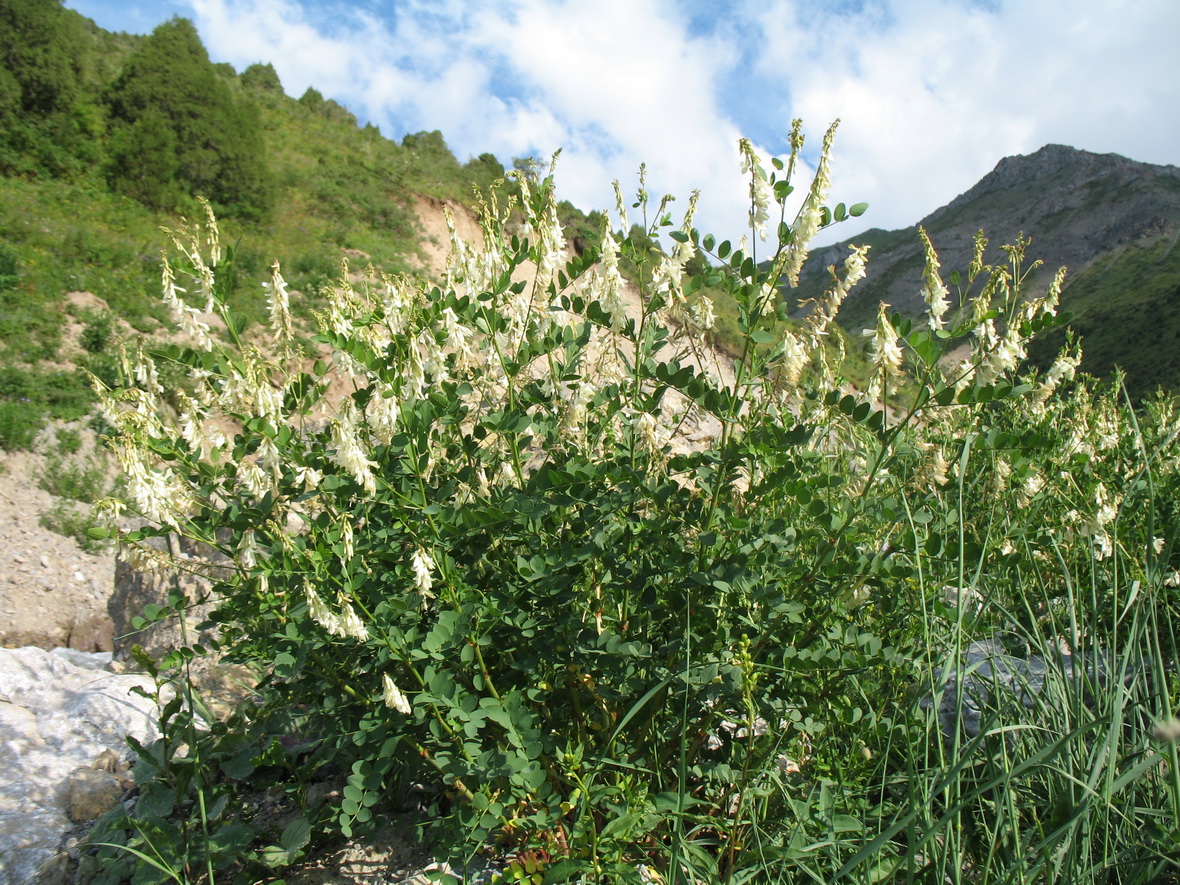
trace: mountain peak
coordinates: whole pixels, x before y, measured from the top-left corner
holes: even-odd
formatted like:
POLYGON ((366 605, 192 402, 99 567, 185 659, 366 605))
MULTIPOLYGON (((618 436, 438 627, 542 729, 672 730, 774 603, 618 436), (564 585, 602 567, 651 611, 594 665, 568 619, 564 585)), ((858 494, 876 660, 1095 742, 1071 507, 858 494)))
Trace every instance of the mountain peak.
MULTIPOLYGON (((1180 269, 1180 203, 1180 167, 1138 162, 1119 155, 1095 153, 1051 143, 1030 154, 1005 157, 974 186, 922 220, 940 256, 944 277, 953 270, 966 270, 972 258, 975 231, 984 230, 991 244, 984 261, 1006 263, 999 244, 1012 243, 1020 234, 1032 239, 1027 259, 1044 261, 1026 281, 1031 292, 1046 284, 1060 266, 1069 268, 1062 307, 1081 314, 1074 327, 1091 338, 1086 371, 1105 372, 1110 365, 1137 366, 1135 360, 1106 340, 1118 334, 1129 341, 1142 342, 1161 332, 1172 354, 1180 331, 1180 269), (1103 332, 1098 310, 1083 292, 1099 292, 1123 313, 1105 323, 1116 331, 1103 332)), ((913 317, 922 315, 921 280, 925 257, 915 227, 894 231, 869 231, 815 253, 802 274, 815 289, 827 282, 822 268, 841 260, 852 243, 873 245, 867 279, 850 295, 841 311, 842 322, 851 330, 870 326, 880 300, 913 317)), ((1136 382, 1146 389, 1157 383, 1180 390, 1180 363, 1155 351, 1154 363, 1138 372, 1136 382)), ((809 289, 796 297, 813 297, 809 289)))

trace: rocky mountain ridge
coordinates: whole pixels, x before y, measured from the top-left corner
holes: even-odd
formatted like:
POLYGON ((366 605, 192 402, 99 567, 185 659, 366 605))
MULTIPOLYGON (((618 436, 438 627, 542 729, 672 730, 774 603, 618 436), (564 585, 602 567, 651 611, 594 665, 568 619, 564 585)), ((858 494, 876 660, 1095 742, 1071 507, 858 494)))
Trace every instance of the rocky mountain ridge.
MULTIPOLYGON (((1166 343, 1161 330, 1180 332, 1180 276, 1175 275, 1177 252, 1173 248, 1180 235, 1180 167, 1142 163, 1114 154, 1098 154, 1052 143, 1029 155, 1005 157, 975 185, 921 220, 939 253, 944 281, 954 269, 965 271, 972 257, 974 232, 982 229, 991 241, 984 260, 998 264, 1005 259, 999 248, 1022 234, 1031 239, 1026 258, 1044 262, 1029 279, 1032 286, 1044 285, 1060 265, 1069 268, 1062 306, 1075 314, 1089 357, 1082 366, 1097 375, 1127 362, 1112 334, 1118 330, 1123 339, 1166 343), (1144 300, 1146 284, 1154 286, 1149 309, 1125 310, 1128 304, 1144 300), (1136 318, 1155 313, 1150 325, 1137 328, 1136 318), (1111 310, 1120 313, 1114 331, 1111 310)), ((915 227, 892 231, 873 229, 813 253, 804 269, 800 291, 788 295, 812 296, 826 281, 826 266, 842 261, 852 244, 871 244, 868 276, 849 297, 841 313, 841 322, 854 333, 867 326, 882 300, 901 313, 917 316, 925 308, 919 294, 924 252, 915 227)), ((1162 350, 1146 359, 1145 372, 1157 377, 1134 379, 1142 388, 1155 381, 1173 390, 1180 377, 1169 374, 1168 358, 1162 350)))

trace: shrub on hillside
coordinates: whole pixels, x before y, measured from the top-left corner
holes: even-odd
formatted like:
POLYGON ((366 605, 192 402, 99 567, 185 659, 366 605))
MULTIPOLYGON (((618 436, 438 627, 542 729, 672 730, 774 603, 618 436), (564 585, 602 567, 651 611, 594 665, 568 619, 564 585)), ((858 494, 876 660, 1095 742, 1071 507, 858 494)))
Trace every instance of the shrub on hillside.
MULTIPOLYGON (((616 241, 609 227, 570 260, 550 177, 518 179, 526 225, 509 227, 510 206, 488 204, 481 249, 456 238, 442 285, 388 278, 336 282, 314 343, 330 355, 311 365, 298 345, 277 266, 268 288, 273 340, 223 347, 211 341, 167 268, 164 294, 194 345, 148 356, 103 402, 131 499, 148 527, 120 538, 139 563, 201 568, 190 559, 168 563, 152 539, 179 533, 233 561, 213 600, 219 637, 194 640, 152 670, 162 679, 211 647, 259 672, 257 703, 202 735, 188 684, 161 711, 169 741, 141 753, 158 778, 145 787, 134 819, 118 811, 104 830, 144 857, 137 879, 165 878, 173 864, 194 876, 254 863, 281 866, 301 856, 313 831, 354 836, 390 814, 409 783, 425 785, 422 823, 440 854, 460 861, 484 850, 516 881, 855 881, 1050 878, 1066 881, 1149 880, 1171 864, 1159 841, 1176 839, 1176 749, 1151 735, 1176 702, 1172 624, 1176 530, 1160 518, 1178 489, 1177 416, 1164 405, 1139 423, 1115 401, 1072 386, 1077 354, 1069 351, 1042 377, 1015 376, 1028 339, 1056 322, 1060 275, 1046 293, 1023 292, 1023 243, 1008 247, 1008 265, 984 266, 982 236, 966 279, 975 294, 954 306, 928 241, 922 325, 880 311, 871 330, 868 390, 849 391, 825 342, 841 301, 866 272, 866 248, 852 248, 802 325, 787 323, 778 286, 794 284, 815 231, 864 207, 826 206, 831 130, 796 218, 783 207, 803 139, 796 123, 790 156, 766 168, 747 142, 741 152, 750 183, 751 245, 719 242, 694 228, 695 195, 680 223, 638 196, 639 243, 616 241), (1050 670, 1026 705, 985 698, 973 737, 939 720, 963 648, 994 635, 1057 662, 1063 647, 1118 668, 1097 696, 1081 668, 1050 670), (711 256, 711 287, 734 299, 743 344, 731 366, 701 347, 714 307, 683 269, 702 250, 711 256), (281 834, 231 810, 251 777, 286 793, 300 813, 281 834), (161 365, 187 366, 195 385, 164 406, 161 365), (311 782, 334 769, 343 789, 316 805, 311 782), (624 300, 623 259, 643 284, 638 306, 624 300)), ((216 238, 193 231, 176 236, 190 290, 212 292, 228 329, 238 324, 217 292, 216 238)), ((192 601, 179 592, 145 612, 145 621, 182 614, 192 601)), ((116 882, 120 848, 99 854, 116 882)), ((632 228, 621 193, 615 230, 632 228)))

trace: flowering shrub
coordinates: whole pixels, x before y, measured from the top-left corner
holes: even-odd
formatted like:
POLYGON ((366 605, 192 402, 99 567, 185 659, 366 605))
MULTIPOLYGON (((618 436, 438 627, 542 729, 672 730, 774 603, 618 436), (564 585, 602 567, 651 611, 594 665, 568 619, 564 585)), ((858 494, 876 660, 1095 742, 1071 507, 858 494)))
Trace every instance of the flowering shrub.
MULTIPOLYGON (((678 225, 664 204, 618 200, 618 229, 630 230, 629 207, 664 248, 648 254, 606 228, 598 246, 569 259, 555 209, 552 174, 533 186, 522 176, 520 204, 482 204, 483 244, 453 238, 450 263, 440 283, 346 273, 333 289, 313 339, 301 340, 278 266, 266 286, 273 326, 269 338, 246 341, 219 291, 224 265, 214 223, 174 236, 180 257, 164 264, 164 292, 190 342, 128 360, 125 386, 101 392, 134 507, 150 524, 121 539, 148 567, 168 566, 146 541, 175 532, 233 558, 232 576, 216 585, 217 651, 259 672, 258 704, 212 730, 198 786, 223 793, 260 766, 286 766, 283 786, 315 828, 350 835, 373 823, 414 782, 428 789, 423 825, 441 853, 463 858, 486 846, 512 871, 563 881, 881 880, 925 869, 1026 862, 1034 830, 1052 853, 1066 839, 1012 775, 1013 829, 989 849, 972 842, 963 822, 986 820, 997 795, 968 752, 947 758, 936 718, 917 702, 969 638, 1000 632, 1088 649, 1115 640, 1158 643, 1170 610, 1165 581, 1176 530, 1159 509, 1159 488, 1175 489, 1176 421, 1162 406, 1141 431, 1114 400, 1071 390, 1076 349, 1040 378, 1016 378, 1028 338, 1056 322, 1061 276, 1034 298, 1024 292, 1024 243, 1006 247, 1006 263, 989 266, 982 234, 956 304, 927 236, 923 289, 930 313, 917 324, 881 309, 867 337, 873 378, 865 395, 847 388, 827 342, 841 302, 866 273, 867 247, 853 248, 801 322, 783 307, 817 230, 865 209, 826 206, 832 126, 797 218, 785 215, 803 134, 795 123, 789 157, 766 166, 746 141, 740 151, 750 182, 752 243, 717 242, 694 228, 695 195, 678 225), (731 364, 700 345, 714 313, 702 290, 722 290, 737 306, 744 347, 731 364), (346 782, 337 799, 310 801, 311 772, 341 769, 346 782), (191 389, 165 391, 157 380, 166 361, 188 370, 191 389), (629 302, 620 257, 640 266, 651 284, 629 302), (189 298, 222 317, 232 343, 217 343, 189 298), (683 272, 698 249, 712 258, 704 280, 683 272)), ((222 802, 215 814, 202 807, 206 856, 242 827, 222 802)), ((1148 810, 1171 788, 1146 766, 1131 775, 1111 761, 1148 810)), ((284 848, 253 857, 280 864, 296 858, 307 832, 284 848)), ((1150 715, 1171 716, 1162 664, 1150 715)), ((165 826, 140 814, 140 842, 165 826)), ((1045 739, 1074 752, 1070 729, 1045 739)), ((1144 686, 1128 682, 1125 705, 1140 700, 1144 686)))

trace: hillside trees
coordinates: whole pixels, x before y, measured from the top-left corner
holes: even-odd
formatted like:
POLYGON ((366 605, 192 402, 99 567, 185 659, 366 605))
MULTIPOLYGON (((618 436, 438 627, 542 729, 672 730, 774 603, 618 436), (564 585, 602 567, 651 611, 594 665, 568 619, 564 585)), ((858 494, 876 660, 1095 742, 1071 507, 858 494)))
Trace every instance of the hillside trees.
POLYGON ((246 88, 283 95, 282 85, 279 77, 272 64, 268 63, 256 63, 247 67, 239 76, 241 82, 246 88))
POLYGON ((63 8, 57 0, 0 0, 0 173, 23 175, 66 175, 77 171, 94 156, 99 117, 84 92, 83 71, 89 45, 79 16, 63 8))
POLYGON ((272 199, 271 184, 258 123, 247 98, 236 96, 213 66, 191 21, 175 18, 157 27, 129 58, 108 93, 112 132, 108 172, 113 187, 151 206, 164 209, 176 209, 187 196, 206 196, 222 213, 257 218, 267 214, 272 199))

